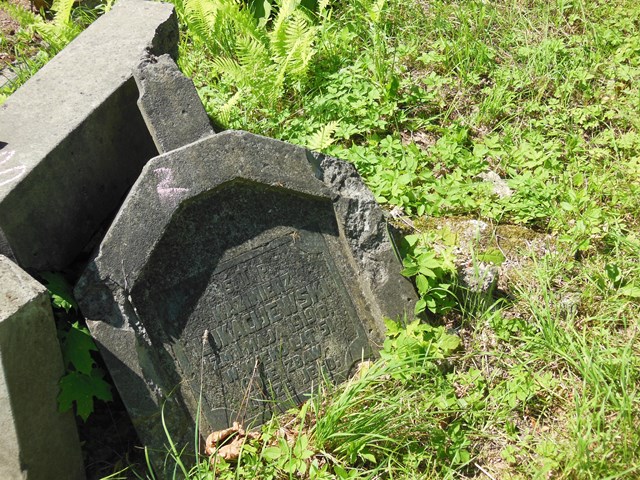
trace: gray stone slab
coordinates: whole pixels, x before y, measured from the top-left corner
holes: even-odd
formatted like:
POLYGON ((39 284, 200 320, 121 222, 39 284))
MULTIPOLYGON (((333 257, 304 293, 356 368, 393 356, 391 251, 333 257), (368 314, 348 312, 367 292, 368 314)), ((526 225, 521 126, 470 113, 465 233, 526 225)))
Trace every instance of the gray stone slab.
POLYGON ((211 135, 215 133, 212 127, 192 81, 181 73, 174 61, 169 55, 163 55, 159 57, 151 56, 145 59, 134 71, 134 77, 140 92, 138 104, 148 129, 151 134, 159 153, 165 153, 211 135))
POLYGON ((172 5, 138 0, 120 0, 110 12, 97 20, 0 106, 0 226, 19 264, 25 268, 44 269, 62 269, 77 255, 105 219, 117 208, 143 166, 157 151, 136 105, 138 92, 131 73, 145 54, 177 53, 177 23, 172 5))
POLYGON ((57 409, 58 382, 64 372, 62 359, 49 298, 45 288, 7 258, 0 254, 0 431, 0 479, 84 479, 84 471, 76 427, 72 412, 59 413, 57 409))
POLYGON ((163 404, 174 441, 192 441, 195 412, 202 392, 202 432, 223 428, 235 420, 257 423, 300 400, 324 378, 343 381, 357 362, 376 353, 372 345, 380 340, 384 330, 382 315, 394 317, 413 311, 416 298, 412 285, 398 274, 401 268, 388 241, 385 221, 373 198, 351 166, 336 159, 320 156, 292 145, 243 132, 226 131, 155 158, 147 164, 102 243, 98 255, 83 274, 75 290, 79 303, 144 444, 160 448, 165 440, 158 414, 163 404))

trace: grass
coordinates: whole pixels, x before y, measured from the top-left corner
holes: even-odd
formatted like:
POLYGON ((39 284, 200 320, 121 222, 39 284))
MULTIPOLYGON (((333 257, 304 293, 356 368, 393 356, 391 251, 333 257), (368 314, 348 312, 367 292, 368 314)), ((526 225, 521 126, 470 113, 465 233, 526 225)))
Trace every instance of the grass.
POLYGON ((205 461, 189 474, 197 478, 496 478, 632 479, 640 477, 640 349, 639 334, 640 264, 639 193, 640 175, 640 8, 635 1, 561 0, 356 1, 341 4, 315 3, 309 11, 283 0, 266 20, 228 0, 175 0, 182 31, 179 66, 193 80, 212 120, 227 128, 240 128, 324 151, 353 163, 381 203, 413 225, 403 246, 405 274, 414 277, 423 300, 418 308, 431 312, 432 324, 444 327, 392 329, 381 360, 359 378, 335 389, 329 389, 298 412, 276 419, 263 429, 261 440, 246 443, 238 465, 221 461, 212 472, 205 461), (432 227, 423 218, 478 219, 487 223, 492 253, 479 241, 470 262, 479 268, 481 259, 494 258, 505 267, 515 264, 499 284, 500 295, 479 302, 455 286, 456 233, 432 227), (514 251, 503 249, 503 260, 494 253, 507 243, 502 232, 513 224, 544 239, 545 247, 527 249, 529 233, 514 251), (500 198, 478 175, 491 170, 507 182, 514 195, 500 198))

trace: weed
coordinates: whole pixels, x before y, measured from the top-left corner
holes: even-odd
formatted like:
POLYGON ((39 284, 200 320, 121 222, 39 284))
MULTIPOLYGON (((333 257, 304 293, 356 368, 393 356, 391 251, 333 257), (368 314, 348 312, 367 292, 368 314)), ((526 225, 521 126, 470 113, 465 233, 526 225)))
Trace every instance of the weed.
POLYGON ((59 382, 60 390, 58 401, 60 411, 70 410, 75 402, 76 408, 76 414, 85 421, 94 410, 94 397, 106 401, 112 400, 111 391, 111 385, 104 380, 105 373, 99 368, 91 353, 98 350, 87 328, 79 323, 70 312, 77 314, 77 306, 71 287, 60 273, 45 272, 40 275, 45 281, 51 297, 57 322, 58 331, 63 357, 63 361, 66 372, 59 382))

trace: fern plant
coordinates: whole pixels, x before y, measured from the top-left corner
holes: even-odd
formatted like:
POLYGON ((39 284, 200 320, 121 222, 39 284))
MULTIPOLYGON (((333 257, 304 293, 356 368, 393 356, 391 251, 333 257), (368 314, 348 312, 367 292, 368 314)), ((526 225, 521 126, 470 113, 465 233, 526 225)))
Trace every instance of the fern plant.
POLYGON ((331 121, 321 127, 316 131, 305 138, 304 143, 309 149, 317 151, 323 151, 333 144, 335 140, 334 134, 339 129, 339 122, 335 121, 331 121))
POLYGON ((231 86, 221 91, 201 89, 203 101, 218 122, 229 127, 241 101, 245 108, 248 102, 256 111, 276 108, 288 91, 301 91, 307 76, 310 63, 316 52, 314 45, 319 30, 318 22, 325 18, 327 2, 319 2, 317 16, 300 5, 300 0, 279 0, 273 5, 265 1, 260 16, 244 3, 233 0, 182 0, 177 11, 187 28, 186 44, 191 52, 199 50, 197 60, 187 54, 180 59, 181 67, 186 74, 194 77, 197 84, 200 71, 208 83, 213 76, 231 86))
POLYGON ((72 11, 74 4, 74 0, 54 0, 51 10, 55 13, 52 23, 41 20, 34 24, 34 28, 50 46, 55 52, 59 51, 78 35, 82 31, 82 27, 72 21, 72 11))

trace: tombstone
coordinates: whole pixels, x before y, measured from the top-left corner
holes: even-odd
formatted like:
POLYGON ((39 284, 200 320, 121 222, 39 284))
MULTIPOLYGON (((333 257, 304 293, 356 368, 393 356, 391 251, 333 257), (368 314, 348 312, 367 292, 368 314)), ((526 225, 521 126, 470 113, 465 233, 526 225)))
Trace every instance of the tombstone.
POLYGON ((140 95, 137 103, 149 131, 160 154, 167 152, 211 135, 214 131, 192 80, 182 74, 170 55, 166 54, 158 57, 151 55, 146 58, 135 68, 133 73, 140 95))
POLYGON ((2 431, 0 438, 0 478, 5 479, 81 479, 85 477, 77 431, 72 412, 60 413, 57 408, 58 382, 64 372, 62 357, 57 337, 50 299, 46 289, 5 256, 0 255, 0 427, 2 431))
POLYGON ((243 132, 227 131, 156 157, 147 164, 76 288, 76 297, 144 445, 160 449, 166 441, 160 416, 162 407, 174 442, 192 442, 196 412, 201 405, 200 431, 204 433, 229 426, 235 419, 249 426, 259 424, 278 412, 304 400, 311 390, 322 382, 345 380, 360 360, 375 355, 374 345, 383 338, 383 316, 395 317, 412 312, 416 298, 412 285, 399 275, 400 265, 387 238, 386 223, 374 199, 351 165, 289 144, 243 132))

